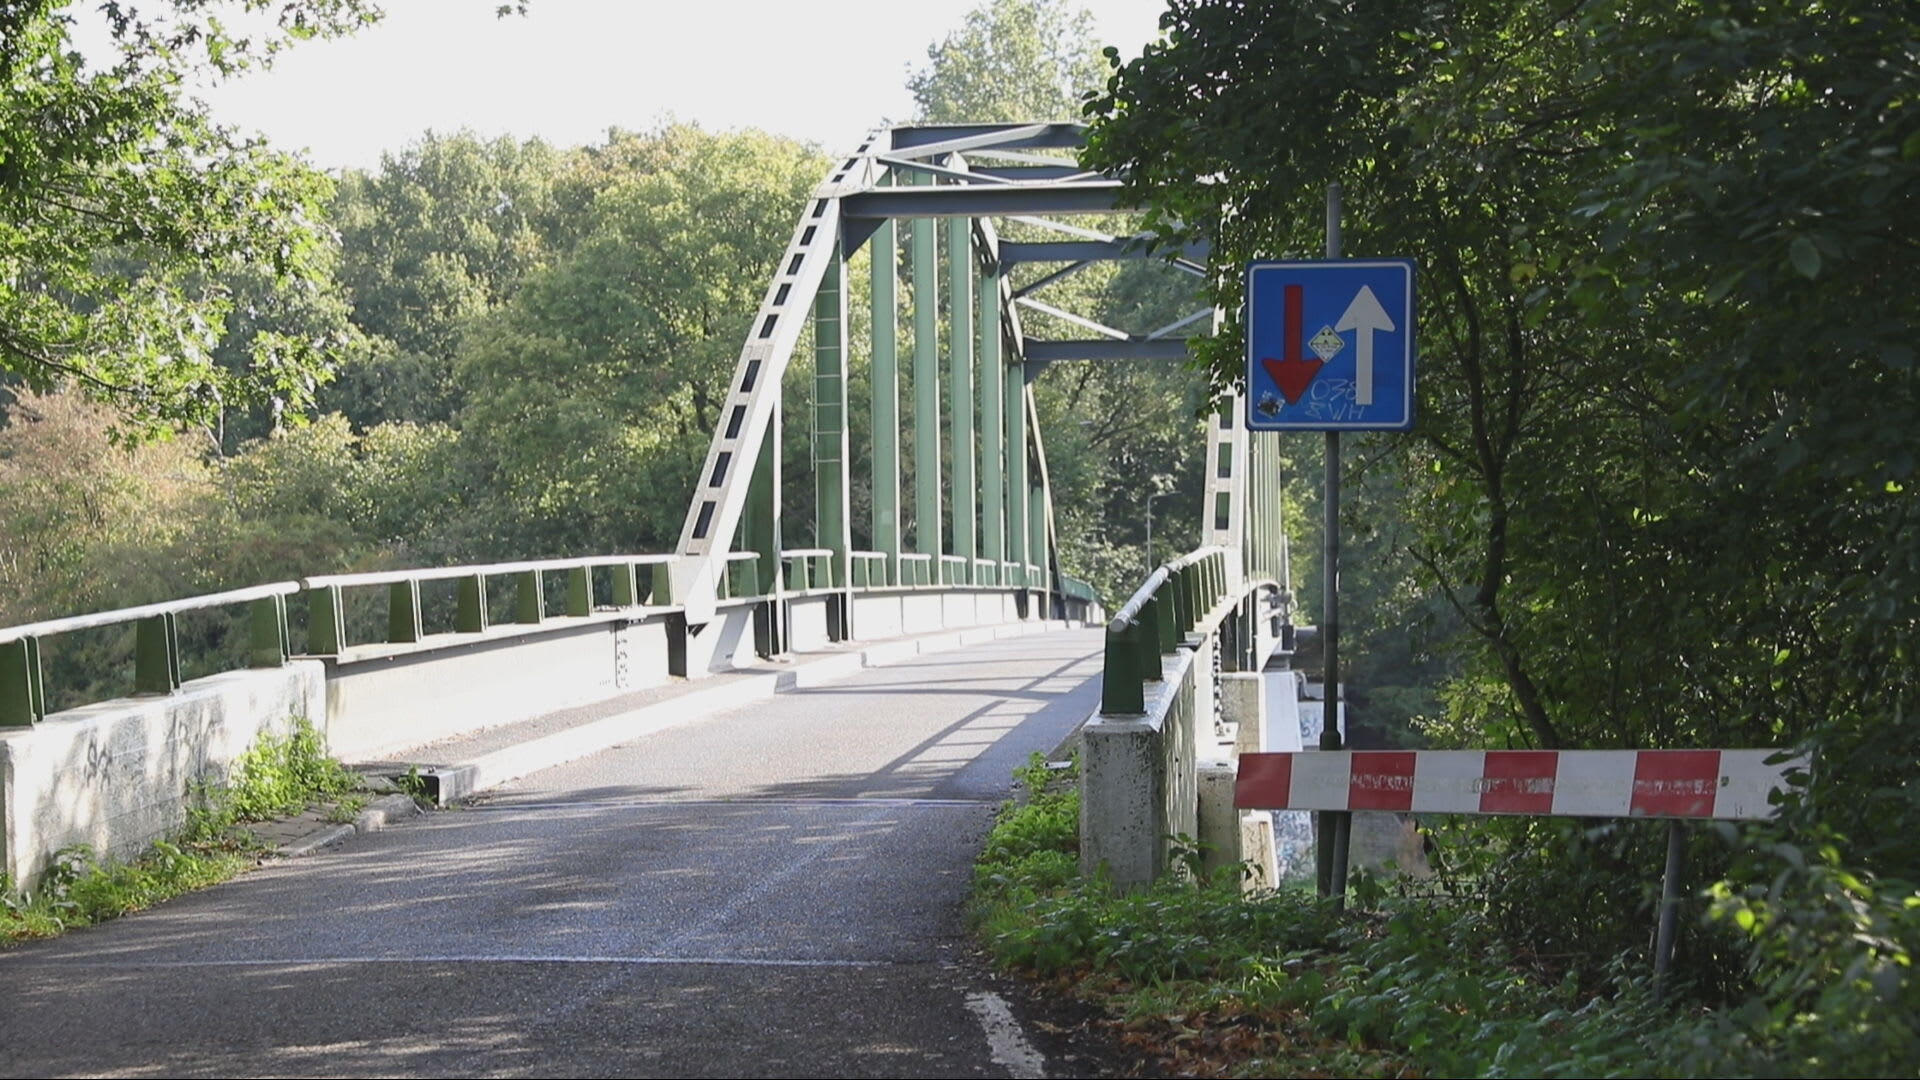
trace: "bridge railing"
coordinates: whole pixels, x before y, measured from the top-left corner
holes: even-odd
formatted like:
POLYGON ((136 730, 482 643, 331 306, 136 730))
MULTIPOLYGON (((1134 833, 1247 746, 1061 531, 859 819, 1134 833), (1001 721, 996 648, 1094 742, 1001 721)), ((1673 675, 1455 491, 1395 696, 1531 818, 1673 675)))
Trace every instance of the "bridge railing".
MULTIPOLYGON (((0 727, 29 726, 49 714, 41 641, 71 632, 134 625, 134 692, 167 695, 183 684, 178 616, 190 612, 245 607, 250 667, 279 667, 292 655, 337 656, 359 646, 447 646, 517 629, 532 632, 556 618, 582 618, 609 612, 672 612, 666 554, 618 554, 313 576, 157 603, 0 628, 0 727), (426 619, 422 586, 454 582, 451 605, 440 604, 441 619, 426 619), (305 603, 305 648, 297 648, 288 614, 290 598, 305 603), (354 595, 385 588, 384 620, 374 617, 354 595)), ((899 555, 898 583, 891 583, 886 553, 853 552, 853 589, 960 587, 968 563, 963 556, 899 555)), ((815 548, 782 551, 786 590, 803 593, 847 586, 834 580, 833 552, 815 548)), ((764 599, 772 583, 760 581, 760 554, 730 552, 719 590, 723 602, 764 599)), ((973 587, 1013 587, 1019 578, 1038 584, 1041 568, 976 559, 973 587)), ((1097 593, 1083 581, 1063 577, 1063 594, 1087 605, 1098 605, 1097 593)))
POLYGON ((307 606, 307 654, 334 656, 361 642, 350 641, 345 593, 349 590, 387 587, 387 628, 381 644, 412 644, 487 632, 498 625, 538 626, 555 614, 550 605, 547 584, 551 574, 565 579, 559 612, 570 617, 586 617, 596 611, 596 583, 604 580, 613 608, 665 607, 665 575, 654 570, 671 560, 667 555, 615 555, 314 576, 300 582, 307 606), (429 634, 422 618, 421 584, 448 580, 456 582, 452 630, 429 634), (511 618, 499 621, 492 619, 489 602, 491 581, 505 578, 512 582, 511 618))
POLYGON ((131 624, 135 625, 134 690, 140 693, 170 693, 182 683, 177 617, 186 612, 246 605, 250 610, 251 661, 254 666, 280 666, 290 653, 285 598, 300 591, 300 582, 286 581, 158 603, 0 628, 0 727, 31 725, 48 713, 41 655, 41 639, 77 631, 131 624))
POLYGON ((1261 669, 1278 644, 1268 613, 1279 586, 1270 580, 1245 576, 1238 565, 1238 552, 1210 546, 1159 566, 1106 624, 1101 707, 1082 730, 1082 865, 1089 874, 1103 867, 1117 885, 1140 886, 1174 868, 1169 838, 1183 835, 1199 839, 1209 866, 1249 861, 1266 869, 1259 880, 1272 882, 1272 823, 1235 813, 1231 797, 1232 760, 1243 744, 1257 749, 1265 706, 1261 669))
POLYGON ((1227 590, 1226 551, 1222 548, 1202 548, 1156 569, 1110 621, 1106 629, 1101 712, 1108 715, 1142 715, 1145 710, 1145 681, 1161 681, 1161 655, 1170 654, 1206 613, 1213 611, 1227 590))

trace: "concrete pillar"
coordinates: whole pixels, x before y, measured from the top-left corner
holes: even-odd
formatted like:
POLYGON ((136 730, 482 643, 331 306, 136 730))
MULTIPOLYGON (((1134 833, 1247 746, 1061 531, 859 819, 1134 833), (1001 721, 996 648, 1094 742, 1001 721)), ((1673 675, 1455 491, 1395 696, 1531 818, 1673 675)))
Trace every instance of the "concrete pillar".
POLYGON ((1248 868, 1239 879, 1242 890, 1249 891, 1274 888, 1278 881, 1271 813, 1264 811, 1238 811, 1233 804, 1237 765, 1230 761, 1201 762, 1197 771, 1198 802, 1197 809, 1198 836, 1203 846, 1203 865, 1210 876, 1237 865, 1248 868))
POLYGON ((1235 731, 1234 753, 1263 752, 1266 746, 1266 707, 1265 678, 1260 672, 1226 672, 1221 675, 1221 719, 1235 731))
POLYGON ((1104 867, 1116 888, 1142 888, 1168 870, 1168 836, 1198 836, 1193 653, 1182 649, 1165 667, 1165 680, 1151 686, 1143 717, 1094 716, 1082 729, 1081 867, 1090 875, 1104 867))

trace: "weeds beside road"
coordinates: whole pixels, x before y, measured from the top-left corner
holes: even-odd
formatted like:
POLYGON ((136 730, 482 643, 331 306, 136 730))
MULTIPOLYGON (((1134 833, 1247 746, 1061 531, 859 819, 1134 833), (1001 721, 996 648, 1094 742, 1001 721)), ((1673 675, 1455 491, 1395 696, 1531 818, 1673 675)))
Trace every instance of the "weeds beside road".
MULTIPOLYGON (((977 864, 972 899, 973 924, 997 963, 1102 1006, 1123 1042, 1153 1056, 1168 1074, 1190 1076, 1483 1076, 1911 1075, 1897 1012, 1876 1011, 1871 991, 1838 979, 1813 990, 1850 1007, 1822 1014, 1788 1012, 1795 987, 1764 979, 1775 969, 1757 965, 1744 994, 1675 993, 1664 1007, 1655 1005, 1644 955, 1622 954, 1597 978, 1503 936, 1479 894, 1411 896, 1361 874, 1344 916, 1303 887, 1243 896, 1237 875, 1200 877, 1198 851, 1175 840, 1181 871, 1147 889, 1126 894, 1078 873, 1078 781, 1036 760, 1018 773, 1023 796, 1003 807, 977 864), (1835 1072, 1836 1059, 1860 1067, 1835 1072)), ((1750 929, 1733 908, 1724 921, 1750 929)))
POLYGON ((302 718, 285 737, 266 733, 235 762, 226 785, 202 784, 192 790, 188 824, 176 836, 156 842, 142 858, 124 863, 102 858, 85 845, 62 849, 33 891, 20 892, 11 881, 0 883, 0 944, 49 937, 150 907, 175 896, 226 881, 259 863, 273 852, 248 826, 298 814, 317 802, 331 804, 330 817, 350 819, 366 802, 360 779, 327 754, 321 734, 302 718))

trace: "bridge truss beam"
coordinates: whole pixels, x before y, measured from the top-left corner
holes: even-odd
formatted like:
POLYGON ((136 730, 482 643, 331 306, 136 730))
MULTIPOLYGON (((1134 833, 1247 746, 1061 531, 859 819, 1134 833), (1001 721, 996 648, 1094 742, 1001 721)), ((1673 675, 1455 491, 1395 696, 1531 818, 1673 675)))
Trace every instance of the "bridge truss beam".
MULTIPOLYGON (((803 534, 781 520, 782 392, 793 351, 810 337, 814 358, 810 435, 815 507, 812 541, 826 567, 803 582, 806 593, 836 596, 828 622, 838 637, 851 635, 855 492, 871 491, 870 543, 878 559, 861 554, 860 585, 897 586, 941 583, 1018 588, 1049 613, 1061 581, 1046 455, 1031 388, 1049 364, 1065 361, 1175 361, 1188 356, 1181 332, 1211 313, 1202 312, 1144 334, 1118 330, 1036 298, 1049 285, 1104 260, 1158 259, 1186 273, 1203 274, 1204 248, 1163 248, 1149 235, 1116 236, 1062 219, 1127 210, 1122 182, 1081 168, 1070 154, 1081 146, 1085 129, 1074 124, 906 126, 873 133, 814 190, 773 275, 741 352, 670 569, 670 598, 696 627, 713 619, 730 555, 750 551, 769 614, 759 632, 768 652, 786 648, 779 605, 802 586, 790 586, 780 545, 803 534), (870 476, 853 476, 848 392, 853 358, 863 351, 870 373, 870 476), (869 347, 854 349, 848 319, 849 259, 870 252, 869 347), (1022 309, 1093 331, 1095 340, 1046 340, 1023 329, 1022 309), (1015 289, 1007 274, 1016 266, 1064 263, 1015 289), (1018 223, 1019 239, 1001 240, 995 221, 1018 223), (911 409, 911 453, 903 440, 903 407, 911 409)), ((1243 508, 1264 473, 1231 408, 1220 433, 1210 434, 1207 534, 1213 542, 1238 548, 1257 534, 1263 515, 1243 508)))

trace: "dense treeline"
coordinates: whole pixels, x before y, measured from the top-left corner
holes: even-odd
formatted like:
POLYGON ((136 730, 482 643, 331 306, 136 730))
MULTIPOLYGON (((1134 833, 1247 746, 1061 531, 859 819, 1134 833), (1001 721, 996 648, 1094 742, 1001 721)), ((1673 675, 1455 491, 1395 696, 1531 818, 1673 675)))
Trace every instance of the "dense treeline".
MULTIPOLYGON (((1418 726, 1438 746, 1587 748, 1777 746, 1809 751, 1814 766, 1776 829, 1696 838, 1696 865, 1719 875, 1710 930, 1693 934, 1682 964, 1703 1002, 1745 1001, 1719 1015, 1727 1070, 1910 1073, 1920 1045, 1920 982, 1913 978, 1920 802, 1912 779, 1920 738, 1913 712, 1920 623, 1920 535, 1914 492, 1920 395, 1913 345, 1920 195, 1920 45, 1911 11, 1874 3, 1430 3, 1254 5, 1178 0, 1164 20, 1165 41, 1118 70, 1095 112, 1094 158, 1128 173, 1162 231, 1210 238, 1219 263, 1318 253, 1326 183, 1345 186, 1348 255, 1413 255, 1420 267, 1421 404, 1412 435, 1357 440, 1353 524, 1378 550, 1356 620, 1399 631, 1426 626, 1456 665, 1418 726)), ((1593 984, 1644 947, 1656 848, 1651 830, 1535 823, 1474 825, 1461 847, 1512 943, 1593 984)), ((1237 323, 1205 348, 1217 383, 1230 382, 1242 364, 1237 323)), ((1214 279, 1215 302, 1238 312, 1240 277, 1214 279)))
MULTIPOLYGON (((133 273, 196 281, 174 310, 206 326, 198 400, 166 406, 156 368, 127 367, 102 329, 84 325, 99 304, 76 296, 67 374, 16 351, 0 371, 0 394, 11 395, 0 444, 0 626, 321 572, 673 548, 740 342, 806 197, 831 164, 819 150, 764 132, 716 133, 681 124, 573 148, 462 133, 429 135, 384 156, 379 168, 330 176, 272 157, 272 178, 296 177, 285 198, 301 205, 297 273, 277 271, 267 250, 210 262, 161 244, 105 244, 90 255, 133 273), (299 393, 271 393, 276 378, 299 393)), ((1068 363, 1040 381, 1039 401, 1066 565, 1112 593, 1127 591, 1144 567, 1143 479, 1178 494, 1157 503, 1160 558, 1191 544, 1199 499, 1199 387, 1179 368, 1120 370, 1068 363)), ((922 121, 1071 117, 1104 71, 1087 22, 1060 5, 1003 2, 978 10, 911 78, 922 121)), ((1177 317, 1194 298, 1193 278, 1133 267, 1078 275, 1052 288, 1046 299, 1146 329, 1177 317)), ((57 705, 122 687, 127 634, 103 632, 50 641, 48 662, 57 705)), ((866 254, 853 260, 851 381, 855 544, 869 542, 866 254)), ((786 544, 811 545, 812 469, 804 424, 811 390, 803 341, 787 385, 786 544)), ((183 626, 189 658, 212 657, 229 647, 221 620, 196 617, 183 626)), ((170 122, 219 134, 187 104, 174 104, 170 122)), ((75 96, 101 93, 97 73, 71 70, 75 96)), ((95 177, 109 166, 82 158, 72 171, 95 177)), ((253 236, 263 246, 295 243, 285 234, 253 236)), ((17 135, 33 117, 6 117, 17 135)))

